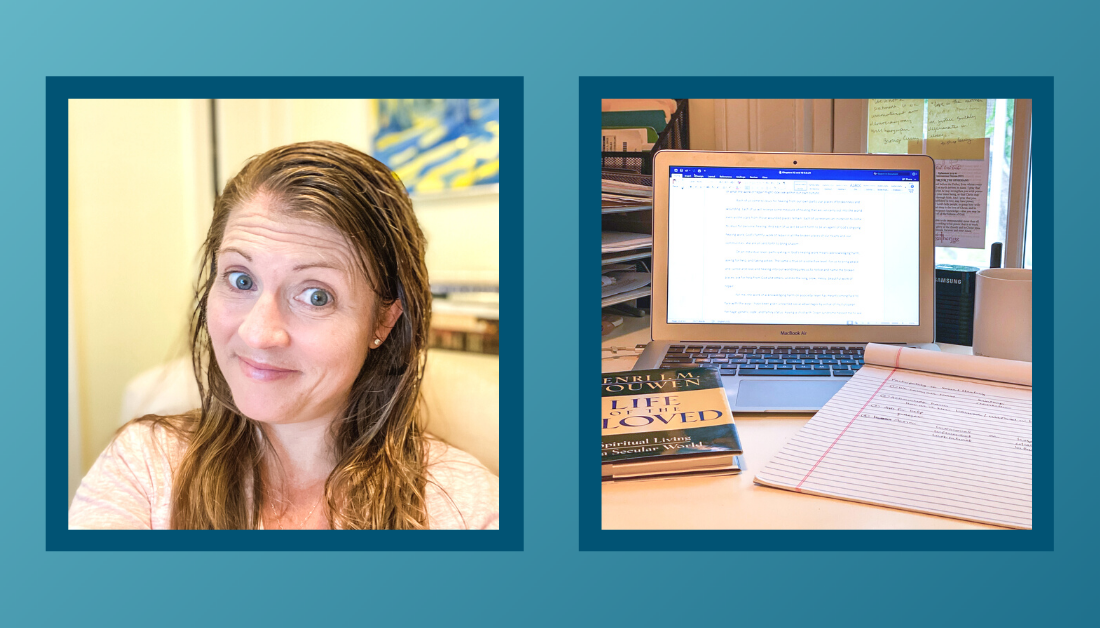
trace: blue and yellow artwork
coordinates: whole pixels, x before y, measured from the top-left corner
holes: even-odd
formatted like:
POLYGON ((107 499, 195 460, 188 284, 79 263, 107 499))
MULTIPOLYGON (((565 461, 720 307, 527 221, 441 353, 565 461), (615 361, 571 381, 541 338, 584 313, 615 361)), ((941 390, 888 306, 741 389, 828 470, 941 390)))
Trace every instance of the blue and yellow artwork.
POLYGON ((385 164, 399 176, 410 193, 426 193, 499 182, 499 101, 494 99, 431 99, 401 100, 376 100, 379 129, 374 142, 374 156, 385 164))

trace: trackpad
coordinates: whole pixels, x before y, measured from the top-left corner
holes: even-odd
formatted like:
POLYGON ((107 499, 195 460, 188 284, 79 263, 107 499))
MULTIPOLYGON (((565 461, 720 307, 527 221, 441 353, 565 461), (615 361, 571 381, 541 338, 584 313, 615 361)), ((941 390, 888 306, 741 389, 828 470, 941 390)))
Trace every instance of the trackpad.
POLYGON ((739 384, 735 403, 735 407, 786 408, 821 408, 848 380, 833 379, 825 380, 794 380, 796 381, 742 379, 739 384))

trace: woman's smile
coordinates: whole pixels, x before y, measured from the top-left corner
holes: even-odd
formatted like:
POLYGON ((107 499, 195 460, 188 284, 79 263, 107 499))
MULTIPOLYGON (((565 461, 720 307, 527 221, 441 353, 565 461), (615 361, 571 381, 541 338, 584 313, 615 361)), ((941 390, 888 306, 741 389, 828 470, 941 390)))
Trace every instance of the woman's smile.
POLYGON ((249 379, 263 382, 281 380, 291 376, 299 372, 292 369, 281 368, 260 361, 247 359, 237 354, 238 363, 243 374, 249 379))

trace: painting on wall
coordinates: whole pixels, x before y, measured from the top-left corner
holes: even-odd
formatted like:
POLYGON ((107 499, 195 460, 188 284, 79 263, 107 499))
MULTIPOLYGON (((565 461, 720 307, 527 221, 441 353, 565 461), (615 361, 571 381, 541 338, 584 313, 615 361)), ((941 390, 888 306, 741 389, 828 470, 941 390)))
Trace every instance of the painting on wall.
POLYGON ((437 192, 499 182, 499 101, 492 99, 390 99, 376 101, 378 132, 374 139, 374 156, 382 161, 400 177, 411 194, 437 192))

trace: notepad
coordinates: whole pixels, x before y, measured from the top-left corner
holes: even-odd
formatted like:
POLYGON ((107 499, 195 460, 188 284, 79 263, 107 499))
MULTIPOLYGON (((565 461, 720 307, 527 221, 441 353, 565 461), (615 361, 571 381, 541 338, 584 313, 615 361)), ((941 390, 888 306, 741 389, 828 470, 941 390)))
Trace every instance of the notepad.
POLYGON ((800 430, 755 477, 756 483, 794 491, 1015 528, 1032 528, 1032 400, 1030 363, 869 344, 865 352, 866 365, 800 430))

